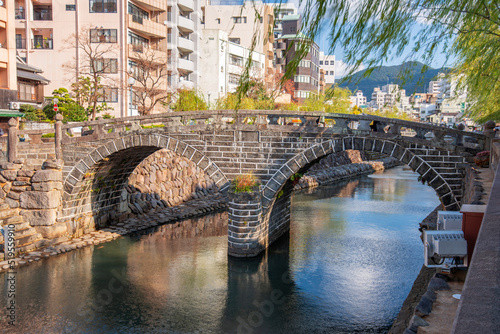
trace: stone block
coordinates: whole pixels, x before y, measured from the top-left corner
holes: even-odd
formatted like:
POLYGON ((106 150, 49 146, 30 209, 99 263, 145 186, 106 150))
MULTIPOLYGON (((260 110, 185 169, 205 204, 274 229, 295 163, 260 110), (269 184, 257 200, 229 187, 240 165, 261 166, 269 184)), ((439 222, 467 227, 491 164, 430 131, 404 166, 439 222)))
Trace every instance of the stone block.
POLYGON ((49 209, 56 208, 60 205, 61 201, 61 196, 60 191, 54 190, 48 192, 32 191, 28 191, 21 194, 20 199, 21 207, 27 209, 49 209))
POLYGON ((63 222, 59 223, 58 223, 51 226, 35 226, 36 231, 41 234, 43 238, 48 239, 53 239, 58 238, 66 234, 67 232, 67 225, 63 222))
POLYGON ((42 169, 47 169, 60 170, 62 169, 64 165, 64 161, 60 159, 59 160, 55 159, 51 159, 44 161, 42 165, 42 169))
POLYGON ((55 209, 49 209, 47 210, 26 210, 22 211, 22 216, 24 217, 24 221, 28 222, 32 226, 48 226, 52 225, 56 223, 57 213, 55 209))
POLYGON ((22 166, 22 164, 17 164, 9 162, 5 162, 0 165, 0 168, 6 170, 19 170, 22 166))
POLYGON ((33 176, 34 172, 35 171, 29 170, 19 170, 17 174, 19 178, 20 177, 26 177, 31 178, 33 176))
POLYGON ((62 182, 62 172, 57 170, 54 170, 49 169, 45 170, 42 170, 36 171, 31 180, 33 184, 34 183, 39 182, 58 181, 62 182))
POLYGON ((48 181, 50 182, 33 183, 32 185, 32 189, 36 191, 43 191, 45 192, 53 190, 61 190, 63 187, 61 182, 60 182, 48 181))
POLYGON ((10 181, 14 181, 16 179, 17 175, 17 170, 2 170, 0 173, 6 180, 10 181))
POLYGON ((11 209, 18 208, 20 206, 19 201, 11 198, 6 198, 5 201, 5 203, 9 205, 11 209))

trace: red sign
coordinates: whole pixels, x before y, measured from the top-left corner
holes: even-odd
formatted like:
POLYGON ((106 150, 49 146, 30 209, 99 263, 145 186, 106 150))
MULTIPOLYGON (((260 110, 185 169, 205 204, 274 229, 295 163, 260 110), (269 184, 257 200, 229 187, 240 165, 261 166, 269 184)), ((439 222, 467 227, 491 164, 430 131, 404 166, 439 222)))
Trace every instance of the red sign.
POLYGON ((53 110, 57 112, 58 110, 58 105, 56 104, 54 104, 53 110))

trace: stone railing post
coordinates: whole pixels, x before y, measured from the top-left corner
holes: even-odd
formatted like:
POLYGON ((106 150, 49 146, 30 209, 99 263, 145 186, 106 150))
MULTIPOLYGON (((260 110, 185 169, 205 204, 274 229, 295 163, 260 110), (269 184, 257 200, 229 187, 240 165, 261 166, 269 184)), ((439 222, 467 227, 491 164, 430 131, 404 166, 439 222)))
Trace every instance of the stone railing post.
POLYGON ((17 145, 19 140, 18 137, 17 133, 18 131, 17 127, 18 123, 16 119, 15 118, 11 118, 8 122, 9 127, 8 132, 8 158, 9 162, 12 162, 17 159, 17 145))
POLYGON ((484 150, 489 151, 491 147, 491 141, 495 136, 494 127, 495 129, 495 122, 490 120, 491 121, 486 122, 484 126, 484 129, 483 134, 487 137, 485 141, 485 145, 484 150))
MULTIPOLYGON (((462 134, 460 133, 456 135, 456 143, 454 143, 458 146, 464 146, 464 139, 462 134)), ((457 125, 457 129, 461 131, 464 131, 465 129, 465 125, 461 123, 457 125)))
POLYGON ((55 125, 55 155, 57 160, 62 160, 62 123, 63 117, 59 112, 55 117, 56 122, 55 125))

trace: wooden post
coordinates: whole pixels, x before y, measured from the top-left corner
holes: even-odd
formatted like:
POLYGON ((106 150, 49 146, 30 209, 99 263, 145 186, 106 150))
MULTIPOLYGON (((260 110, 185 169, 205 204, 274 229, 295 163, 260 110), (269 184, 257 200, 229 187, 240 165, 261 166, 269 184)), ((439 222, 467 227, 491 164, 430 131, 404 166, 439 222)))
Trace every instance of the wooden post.
POLYGON ((62 124, 63 116, 59 113, 55 115, 55 121, 56 119, 55 126, 55 155, 57 160, 61 160, 63 158, 62 155, 62 124))
POLYGON ((18 131, 17 127, 18 123, 16 119, 15 118, 11 118, 8 122, 9 127, 8 132, 8 162, 12 162, 17 159, 17 144, 19 140, 18 137, 17 133, 18 131))

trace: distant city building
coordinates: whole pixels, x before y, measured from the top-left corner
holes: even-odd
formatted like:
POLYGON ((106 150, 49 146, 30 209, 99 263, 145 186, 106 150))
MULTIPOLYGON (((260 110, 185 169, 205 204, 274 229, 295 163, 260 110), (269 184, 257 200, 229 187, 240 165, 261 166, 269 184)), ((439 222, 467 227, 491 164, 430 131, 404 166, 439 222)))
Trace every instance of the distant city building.
POLYGON ((320 69, 323 69, 325 72, 325 84, 327 89, 335 83, 335 55, 325 55, 322 51, 320 52, 319 63, 320 69))
POLYGON ((200 63, 203 70, 200 80, 199 89, 203 94, 207 102, 212 103, 217 99, 226 96, 227 93, 235 92, 240 80, 240 77, 251 54, 252 58, 250 72, 251 77, 259 79, 264 77, 265 56, 263 53, 252 51, 241 45, 229 41, 229 37, 227 32, 215 29, 204 29, 200 46, 200 63))
POLYGON ((300 15, 289 15, 283 17, 282 23, 283 33, 276 44, 276 68, 278 72, 285 73, 287 68, 301 46, 305 45, 309 45, 307 54, 301 59, 292 78, 295 90, 294 97, 298 102, 302 102, 312 94, 318 94, 319 90, 319 81, 320 77, 319 64, 319 49, 318 45, 304 34, 300 32, 300 15))
POLYGON ((367 104, 367 98, 364 96, 362 91, 360 90, 358 90, 354 96, 350 96, 350 100, 354 107, 355 106, 359 106, 357 107, 366 106, 367 104))
POLYGON ((282 24, 283 17, 289 15, 297 15, 298 11, 293 2, 285 2, 281 3, 270 3, 269 5, 273 6, 275 11, 274 32, 274 39, 276 40, 281 37, 283 31, 282 24))
POLYGON ((405 109, 409 108, 410 104, 409 101, 409 97, 406 96, 406 91, 403 89, 399 89, 399 86, 396 84, 388 84, 381 87, 375 87, 371 97, 371 101, 370 103, 372 107, 379 109, 379 108, 396 106, 405 109))

